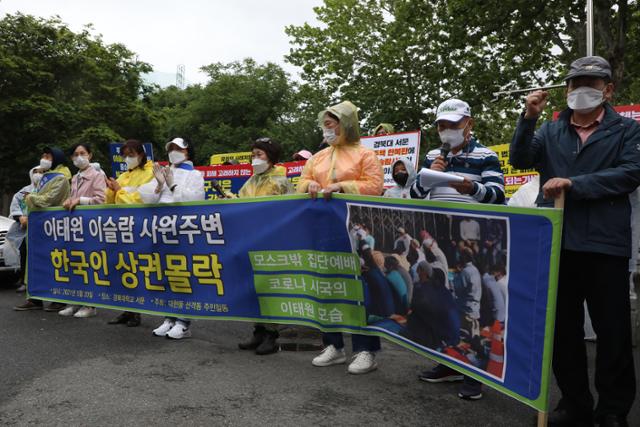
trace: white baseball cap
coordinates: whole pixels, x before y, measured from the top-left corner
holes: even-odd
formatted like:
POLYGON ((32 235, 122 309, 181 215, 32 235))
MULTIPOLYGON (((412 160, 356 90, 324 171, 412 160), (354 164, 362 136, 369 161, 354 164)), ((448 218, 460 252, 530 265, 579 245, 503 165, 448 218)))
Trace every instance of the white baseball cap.
POLYGON ((179 138, 174 138, 174 139, 166 143, 165 148, 168 152, 169 147, 171 144, 175 144, 176 145, 182 149, 184 149, 188 147, 188 144, 183 140, 185 139, 181 138, 177 137, 179 138))
POLYGON ((436 116, 436 123, 441 120, 456 122, 460 121, 464 117, 471 117, 470 107, 467 103, 461 100, 457 99, 449 99, 440 104, 437 109, 436 116))

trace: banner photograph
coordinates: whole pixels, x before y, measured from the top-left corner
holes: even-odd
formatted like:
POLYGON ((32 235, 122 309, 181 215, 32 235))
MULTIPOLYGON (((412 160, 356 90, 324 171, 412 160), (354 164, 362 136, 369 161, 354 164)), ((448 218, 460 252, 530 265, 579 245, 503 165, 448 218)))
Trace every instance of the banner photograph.
POLYGON ((82 207, 73 212, 56 209, 33 211, 30 217, 28 280, 29 297, 161 315, 307 325, 326 331, 342 331, 377 335, 453 367, 536 408, 546 409, 557 267, 561 212, 556 210, 383 199, 376 197, 337 195, 331 200, 311 200, 305 195, 164 205, 82 207))
MULTIPOLYGON (((449 212, 419 212, 405 208, 377 207, 349 203, 349 220, 354 250, 365 260, 365 267, 379 268, 387 272, 386 277, 392 285, 390 296, 380 293, 371 298, 368 313, 368 325, 398 335, 426 348, 439 351, 472 367, 476 367, 499 379, 503 379, 508 315, 508 257, 509 253, 508 234, 508 218, 453 214, 449 212), (409 271, 411 280, 403 280, 399 271, 409 271), (418 270, 424 260, 428 265, 422 264, 428 271, 418 270), (375 262, 372 267, 366 264, 368 260, 375 262)), ((375 280, 366 280, 371 294, 375 280)))

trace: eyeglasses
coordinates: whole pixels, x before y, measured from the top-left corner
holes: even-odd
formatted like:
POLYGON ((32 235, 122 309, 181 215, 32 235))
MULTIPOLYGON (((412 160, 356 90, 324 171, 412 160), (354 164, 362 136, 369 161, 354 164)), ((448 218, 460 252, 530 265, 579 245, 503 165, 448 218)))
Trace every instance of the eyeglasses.
POLYGON ((256 139, 256 142, 261 143, 266 143, 271 144, 272 142, 271 138, 265 137, 261 138, 256 139))

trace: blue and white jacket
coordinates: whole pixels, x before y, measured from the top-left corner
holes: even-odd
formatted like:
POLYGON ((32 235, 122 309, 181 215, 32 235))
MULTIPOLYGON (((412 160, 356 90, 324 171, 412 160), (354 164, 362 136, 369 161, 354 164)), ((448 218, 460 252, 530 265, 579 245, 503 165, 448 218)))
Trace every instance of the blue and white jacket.
MULTIPOLYGON (((473 195, 463 194, 448 186, 439 186, 431 188, 424 188, 420 183, 420 177, 416 180, 411 189, 411 197, 440 201, 472 203, 504 204, 505 199, 504 188, 504 179, 499 160, 495 152, 479 143, 473 136, 467 145, 455 155, 451 151, 446 158, 447 164, 445 172, 455 174, 467 178, 473 182, 474 186, 473 195)), ((428 151, 422 168, 429 169, 432 163, 440 154, 440 148, 428 151)))

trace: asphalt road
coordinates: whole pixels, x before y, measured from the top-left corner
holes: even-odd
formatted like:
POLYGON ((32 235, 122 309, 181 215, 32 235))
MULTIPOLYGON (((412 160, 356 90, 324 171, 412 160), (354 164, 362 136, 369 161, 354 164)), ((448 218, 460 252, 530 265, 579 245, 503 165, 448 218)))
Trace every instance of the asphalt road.
MULTIPOLYGON (((485 398, 476 402, 465 402, 456 397, 457 384, 432 385, 417 380, 417 373, 434 364, 407 350, 383 341, 383 350, 378 356, 379 370, 366 375, 356 376, 347 374, 345 365, 322 368, 313 367, 310 362, 315 353, 283 351, 270 356, 257 356, 237 349, 237 342, 250 334, 251 324, 223 321, 198 321, 193 324, 193 338, 177 341, 153 337, 151 331, 162 319, 143 315, 142 326, 135 328, 105 324, 114 312, 102 309, 96 317, 88 319, 63 318, 55 313, 41 311, 15 312, 11 308, 24 300, 5 284, 0 286, 0 425, 94 426, 147 425, 165 426, 186 425, 288 425, 533 426, 536 412, 511 398, 485 387, 485 398)), ((632 423, 640 419, 640 405, 636 403, 629 418, 632 423)), ((636 371, 640 373, 638 353, 636 349, 636 371)), ((552 402, 558 397, 554 386, 552 402)))

